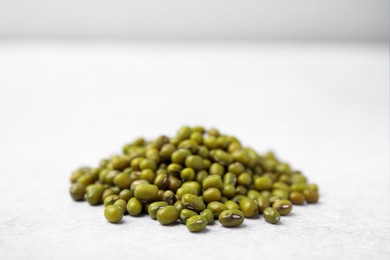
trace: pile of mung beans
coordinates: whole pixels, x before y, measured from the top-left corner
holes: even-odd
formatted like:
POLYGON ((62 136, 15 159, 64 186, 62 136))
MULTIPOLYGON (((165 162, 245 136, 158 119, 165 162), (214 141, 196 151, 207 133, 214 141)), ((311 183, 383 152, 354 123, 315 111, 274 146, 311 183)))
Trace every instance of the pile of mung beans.
POLYGON ((168 225, 181 222, 192 232, 202 231, 216 220, 224 227, 236 227, 241 225, 245 218, 255 218, 260 215, 270 224, 277 224, 282 216, 290 214, 294 205, 303 205, 307 203, 315 203, 319 200, 318 185, 307 183, 307 178, 300 172, 292 169, 289 164, 281 161, 271 152, 261 155, 249 147, 244 147, 236 137, 223 134, 214 128, 208 129, 198 126, 194 127, 182 126, 174 137, 160 136, 150 142, 141 137, 123 147, 123 153, 103 160, 95 168, 85 167, 80 168, 71 175, 70 195, 76 202, 85 200, 91 205, 105 204, 104 217, 111 223, 120 223, 124 215, 137 216, 145 213, 163 225, 168 225))

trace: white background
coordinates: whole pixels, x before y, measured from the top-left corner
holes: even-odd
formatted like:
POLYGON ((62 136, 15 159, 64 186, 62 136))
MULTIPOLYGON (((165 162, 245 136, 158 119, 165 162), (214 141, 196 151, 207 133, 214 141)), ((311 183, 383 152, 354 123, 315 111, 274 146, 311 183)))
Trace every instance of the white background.
POLYGON ((92 1, 0 0, 0 259, 9 259, 125 259, 205 259, 390 259, 389 96, 388 1, 354 0, 334 1, 285 0, 269 1, 182 1, 166 0, 92 1), (82 165, 96 166, 99 160, 121 151, 121 146, 139 136, 153 138, 161 134, 174 135, 183 124, 216 127, 225 133, 234 135, 261 153, 271 150, 320 186, 320 204, 294 208, 292 216, 283 217, 279 225, 269 225, 262 218, 246 219, 242 228, 226 229, 216 223, 200 234, 190 234, 183 225, 162 226, 147 216, 136 218, 126 216, 120 225, 109 224, 103 217, 103 207, 73 202, 68 194, 70 173, 82 165))
POLYGON ((342 44, 310 45, 283 43, 206 43, 127 43, 59 42, 43 43, 6 41, 0 45, 0 123, 0 174, 1 178, 0 253, 3 259, 67 259, 74 258, 95 259, 109 255, 114 259, 126 257, 132 259, 167 258, 214 259, 292 258, 301 259, 386 259, 390 256, 389 195, 388 52, 387 45, 342 44), (164 133, 172 136, 182 124, 212 126, 240 138, 244 144, 252 146, 261 153, 271 149, 321 187, 320 204, 294 208, 293 216, 283 217, 280 225, 268 225, 262 218, 246 220, 242 228, 224 229, 217 223, 201 234, 190 234, 183 225, 164 227, 146 216, 138 218, 125 217, 121 225, 108 224, 103 216, 103 208, 73 202, 68 194, 70 172, 82 165, 96 166, 100 159, 120 151, 122 145, 139 136, 154 137, 164 133))

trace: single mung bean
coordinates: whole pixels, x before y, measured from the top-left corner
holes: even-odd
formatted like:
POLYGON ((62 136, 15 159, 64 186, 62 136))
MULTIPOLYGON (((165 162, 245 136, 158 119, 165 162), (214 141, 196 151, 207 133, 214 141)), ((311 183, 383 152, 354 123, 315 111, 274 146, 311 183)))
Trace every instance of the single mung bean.
POLYGON ((135 187, 134 194, 135 198, 136 198, 141 201, 146 201, 148 202, 155 201, 157 197, 159 188, 155 185, 143 183, 141 184, 140 184, 135 187))
POLYGON ((85 192, 85 187, 79 183, 73 183, 70 189, 70 194, 73 200, 78 201, 84 200, 85 192))
POLYGON ((176 138, 181 141, 181 140, 185 140, 185 139, 189 138, 192 132, 192 129, 191 128, 187 126, 184 126, 180 128, 177 133, 176 138))
POLYGON ((131 182, 130 175, 125 173, 120 173, 116 175, 113 180, 114 184, 118 186, 118 187, 122 189, 126 189, 130 187, 131 182))
POLYGON ((285 199, 285 200, 289 198, 289 194, 288 191, 279 189, 275 189, 273 190, 272 191, 272 195, 280 198, 281 199, 285 199))
POLYGON ((142 203, 136 198, 132 198, 128 201, 127 205, 127 209, 128 213, 132 216, 137 216, 141 214, 142 210, 142 203))
POLYGON ((231 200, 229 200, 225 202, 224 205, 225 205, 227 209, 239 209, 239 205, 235 202, 231 200))
POLYGON ((90 205, 96 205, 100 204, 102 200, 102 196, 104 191, 104 186, 100 184, 93 184, 89 186, 86 193, 86 199, 90 205))
POLYGON ((160 161, 160 155, 158 150, 156 149, 158 148, 152 148, 146 151, 146 158, 151 160, 155 162, 157 165, 160 161))
POLYGON ((218 217, 222 211, 226 210, 227 209, 225 205, 224 204, 220 202, 214 201, 215 202, 210 202, 207 206, 207 208, 211 210, 213 213, 215 217, 215 218, 219 218, 218 217))
POLYGON ((164 191, 165 190, 158 190, 158 192, 157 196, 156 201, 162 201, 163 199, 162 198, 164 191))
POLYGON ((224 166, 223 166, 219 163, 212 163, 209 170, 210 175, 218 175, 222 176, 225 172, 224 166))
POLYGON ((139 166, 140 170, 149 169, 150 169, 155 172, 157 170, 157 166, 155 162, 153 160, 147 159, 143 159, 142 161, 141 159, 139 166))
POLYGON ((239 162, 246 166, 249 164, 250 160, 250 158, 248 152, 244 149, 239 149, 232 152, 232 156, 235 161, 238 162, 239 162))
POLYGON ((214 222, 214 215, 212 211, 212 210, 206 208, 206 209, 203 210, 200 214, 205 220, 206 218, 207 223, 210 224, 214 222))
POLYGON ((304 190, 304 195, 307 202, 308 203, 317 203, 319 199, 319 195, 318 192, 312 189, 308 189, 304 190))
POLYGON ((167 207, 162 207, 158 209, 156 216, 158 221, 163 225, 167 225, 175 223, 178 219, 180 214, 178 209, 176 207, 172 206, 165 206, 167 207))
POLYGON ((154 185, 155 185, 160 189, 165 189, 168 185, 168 175, 164 173, 160 173, 162 174, 157 174, 157 175, 154 181, 154 185))
POLYGON ((129 166, 129 160, 123 156, 114 156, 111 160, 111 164, 114 170, 118 170, 121 171, 129 166))
POLYGON ((170 205, 172 205, 177 201, 177 197, 175 193, 174 192, 170 190, 165 190, 167 191, 164 191, 162 195, 161 200, 166 202, 170 205))
POLYGON ((280 216, 279 212, 275 209, 271 207, 268 207, 264 209, 262 215, 266 221, 272 224, 277 224, 280 220, 280 216))
POLYGON ((176 163, 172 163, 168 165, 167 170, 168 174, 169 174, 175 177, 180 177, 180 174, 183 168, 183 166, 179 164, 176 163))
POLYGON ((293 174, 291 177, 291 183, 296 184, 300 183, 301 184, 306 184, 307 182, 307 178, 304 176, 300 174, 293 174))
POLYGON ((192 216, 187 219, 186 221, 186 225, 187 229, 191 232, 198 232, 203 231, 206 227, 208 223, 207 220, 202 217, 203 216, 195 215, 197 216, 192 216))
POLYGON ((235 196, 235 192, 236 193, 234 185, 228 184, 224 184, 226 185, 223 185, 222 191, 222 195, 229 199, 235 196))
POLYGON ((196 190, 197 192, 197 194, 199 194, 201 190, 201 186, 198 182, 194 181, 187 181, 189 182, 184 182, 181 187, 186 188, 184 187, 189 187, 196 190))
POLYGON ((290 193, 289 198, 292 203, 296 205, 303 205, 305 202, 305 197, 303 193, 296 191, 294 191, 290 193))
POLYGON ((251 189, 251 190, 248 191, 247 196, 249 198, 255 200, 261 195, 260 192, 259 192, 256 190, 251 189))
POLYGON ((127 203, 129 199, 133 197, 133 193, 128 189, 125 189, 121 191, 118 196, 120 197, 118 198, 125 200, 127 203))
POLYGON ((145 139, 141 137, 136 139, 132 142, 132 145, 137 146, 141 146, 145 143, 145 139))
POLYGON ((188 167, 194 169, 196 171, 202 170, 204 167, 203 158, 197 155, 191 155, 187 157, 186 156, 185 163, 186 167, 188 167))
POLYGON ((199 132, 192 132, 191 137, 190 135, 190 140, 192 140, 199 144, 202 143, 203 137, 201 133, 199 132))
POLYGON ((245 167, 240 163, 239 162, 235 162, 235 163, 230 164, 228 168, 228 171, 237 175, 238 175, 244 172, 245 171, 245 167))
POLYGON ((140 169, 140 164, 142 160, 143 160, 145 159, 141 157, 137 157, 132 160, 131 161, 130 165, 133 170, 139 171, 140 169))
POLYGON ((236 209, 227 209, 220 213, 218 219, 221 224, 225 227, 236 227, 241 225, 244 221, 244 215, 240 210, 236 209))
POLYGON ((85 187, 86 187, 94 182, 94 180, 91 174, 83 174, 85 175, 81 175, 77 180, 77 184, 78 183, 84 186, 85 187))
POLYGON ((248 190, 245 186, 239 185, 238 185, 235 190, 235 193, 238 195, 247 195, 248 190))
POLYGON ((213 201, 220 201, 222 197, 221 191, 218 189, 213 187, 204 191, 202 195, 205 203, 209 203, 213 201))
POLYGON ((285 184, 291 185, 291 176, 287 174, 282 174, 284 175, 280 175, 277 181, 280 182, 287 183, 285 184))
POLYGON ((107 169, 103 169, 99 174, 99 175, 98 179, 100 183, 105 183, 105 181, 106 175, 111 171, 107 169))
POLYGON ((207 136, 203 138, 203 144, 209 149, 214 149, 218 147, 217 138, 213 136, 207 136))
POLYGON ((241 144, 237 141, 232 141, 229 145, 227 149, 228 152, 231 153, 242 148, 241 144))
POLYGON ((202 185, 203 189, 206 190, 210 188, 218 188, 216 189, 222 190, 223 186, 223 182, 222 181, 221 176, 217 175, 209 175, 203 180, 202 185))
POLYGON ((114 205, 110 205, 104 208, 104 215, 107 220, 112 223, 117 223, 121 221, 123 217, 123 211, 120 206, 114 205))
POLYGON ((153 183, 156 177, 156 174, 150 169, 144 169, 146 170, 142 170, 140 175, 140 179, 145 180, 146 180, 150 183, 153 183))
POLYGON ((203 169, 207 171, 209 171, 209 169, 211 165, 211 161, 208 159, 203 159, 203 165, 204 165, 203 169))
POLYGON ((258 204, 253 200, 249 198, 245 198, 241 200, 240 199, 239 207, 240 205, 240 209, 243 213, 246 218, 252 218, 258 215, 259 213, 258 204))
POLYGON ((173 206, 177 208, 179 212, 180 212, 185 208, 183 204, 180 200, 179 200, 175 202, 173 206))
POLYGON ((263 213, 264 209, 270 207, 270 202, 268 197, 263 195, 260 195, 256 200, 259 208, 259 212, 262 213, 263 213))
POLYGON ((252 179, 250 175, 246 172, 241 173, 238 177, 237 180, 238 185, 246 186, 246 187, 250 185, 252 183, 252 179))
POLYGON ((169 175, 168 178, 168 189, 174 192, 175 192, 181 187, 182 183, 182 181, 174 176, 173 175, 169 175))
POLYGON ((193 126, 192 129, 193 132, 198 132, 202 134, 205 132, 205 128, 202 126, 193 126))
POLYGON ((273 184, 273 190, 277 189, 280 190, 290 191, 290 187, 285 183, 279 181, 274 183, 273 184))
POLYGON ((209 151, 207 147, 203 146, 198 146, 198 149, 197 154, 203 158, 208 158, 209 154, 209 151))
POLYGON ((224 150, 226 150, 229 144, 230 144, 230 140, 228 136, 225 135, 217 137, 217 141, 218 147, 224 150))
POLYGON ((284 216, 287 215, 291 212, 293 207, 291 201, 287 200, 276 200, 272 205, 272 207, 278 211, 280 215, 284 216))
POLYGON ((193 181, 195 178, 195 171, 191 168, 184 168, 180 173, 180 177, 183 181, 187 182, 185 181, 193 181))
POLYGON ((154 146, 158 149, 162 149, 160 148, 165 144, 169 143, 169 137, 168 137, 164 135, 160 135, 154 142, 154 146))
POLYGON ((290 173, 291 171, 290 165, 286 163, 280 163, 276 165, 275 170, 278 174, 290 173))
POLYGON ((254 187, 259 191, 267 190, 271 190, 272 188, 272 180, 267 177, 260 177, 256 179, 254 183, 254 187))
POLYGON ((176 148, 175 147, 173 144, 168 143, 168 144, 163 145, 161 149, 160 150, 160 156, 164 161, 170 159, 172 155, 176 148))
POLYGON ((307 187, 307 189, 316 191, 317 193, 319 190, 318 185, 316 184, 308 184, 307 187))
POLYGON ((220 149, 218 149, 215 153, 214 157, 216 161, 220 163, 225 166, 227 166, 233 162, 233 158, 232 155, 220 149))
POLYGON ((226 173, 223 177, 223 183, 225 184, 236 185, 237 179, 236 175, 230 172, 226 173))
POLYGON ((182 204, 187 208, 193 210, 197 212, 200 212, 206 208, 203 199, 195 195, 191 194, 184 194, 181 200, 182 204))

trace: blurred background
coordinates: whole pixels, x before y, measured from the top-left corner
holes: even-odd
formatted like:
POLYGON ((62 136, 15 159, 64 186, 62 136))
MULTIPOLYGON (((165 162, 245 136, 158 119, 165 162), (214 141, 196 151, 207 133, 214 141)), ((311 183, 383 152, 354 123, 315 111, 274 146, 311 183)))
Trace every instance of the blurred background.
POLYGON ((388 37, 388 1, 384 0, 371 1, 367 0, 335 0, 321 1, 299 0, 295 1, 281 0, 270 1, 262 0, 246 0, 242 1, 232 0, 166 0, 162 1, 154 0, 117 0, 113 1, 99 0, 71 0, 67 1, 51 0, 0 0, 0 33, 1 37, 66 38, 147 39, 161 39, 178 40, 189 39, 228 40, 232 39, 247 40, 313 40, 386 41, 388 37))
MULTIPOLYGON (((0 114, 3 124, 1 131, 5 143, 19 131, 18 140, 24 137, 35 140, 34 128, 44 138, 55 138, 48 143, 64 141, 70 152, 79 144, 86 150, 93 145, 104 146, 94 151, 116 151, 122 142, 137 135, 144 134, 152 137, 162 132, 173 133, 183 124, 203 124, 229 130, 249 143, 257 137, 262 136, 257 148, 261 150, 279 147, 292 157, 295 152, 287 152, 292 147, 313 144, 299 139, 321 133, 324 126, 330 128, 331 108, 339 115, 352 103, 367 113, 375 107, 385 108, 388 95, 388 62, 389 2, 384 0, 334 0, 322 1, 300 0, 295 1, 235 0, 117 0, 113 1, 99 0, 0 0, 0 114), (297 140, 292 146, 286 144, 292 140, 297 140)), ((81 162, 94 161, 98 154, 88 152, 77 158, 81 162)))
MULTIPOLYGON (((100 159, 120 151, 123 144, 139 136, 153 138, 161 134, 174 135, 179 127, 185 124, 219 128, 221 132, 234 135, 261 153, 271 150, 320 185, 323 204, 303 211, 318 217, 305 218, 301 215, 294 219, 297 229, 287 225, 286 236, 277 238, 290 250, 269 250, 274 256, 324 259, 323 248, 334 248, 325 257, 364 259, 374 254, 386 259, 390 254, 383 241, 388 241, 389 215, 389 0, 330 0, 324 1, 302 0, 85 0, 0 0, 0 175, 7 177, 0 184, 5 199, 3 206, 15 209, 0 218, 0 254, 6 256, 33 256, 41 249, 41 259, 57 257, 60 251, 64 258, 74 257, 75 241, 63 237, 76 232, 66 220, 74 218, 74 206, 67 196, 70 172, 82 165, 95 166, 100 159), (16 185, 35 195, 23 200, 28 205, 42 205, 39 209, 56 218, 55 212, 46 210, 43 206, 60 205, 59 209, 67 218, 62 221, 64 230, 57 232, 58 224, 47 218, 40 219, 37 212, 27 223, 17 216, 26 212, 26 208, 14 208, 12 201, 26 193, 12 187, 16 185), (299 226, 319 231, 313 235, 292 239, 287 235, 299 231, 299 226), (16 229, 6 229, 16 218, 19 222, 16 229), (50 239, 52 233, 59 234, 60 243, 50 239), (43 200, 49 194, 60 201, 43 200), (27 232, 35 235, 18 239, 27 232), (373 214, 377 205, 382 214, 373 214), (30 229, 35 225, 39 232, 30 229)), ((240 256, 239 246, 218 244, 213 231, 202 238, 202 251, 195 252, 194 257, 211 251, 217 259, 227 247, 240 256), (222 250, 207 250, 207 245, 213 245, 222 250)), ((92 243, 98 236, 88 219, 77 219, 90 230, 79 240, 86 248, 80 250, 92 257, 106 252, 92 243)), ((142 230, 136 230, 119 244, 124 248, 129 239, 145 241, 145 234, 154 232, 153 227, 144 226, 142 230)), ((133 256, 160 256, 157 248, 133 252, 133 256)), ((272 239, 257 238, 256 243, 273 248, 272 239)), ((76 209, 88 216, 94 215, 85 204, 76 209)), ((154 237, 148 237, 147 244, 166 245, 154 237)), ((246 246, 245 239, 231 241, 246 246)), ((258 249, 248 248, 249 256, 258 249)))

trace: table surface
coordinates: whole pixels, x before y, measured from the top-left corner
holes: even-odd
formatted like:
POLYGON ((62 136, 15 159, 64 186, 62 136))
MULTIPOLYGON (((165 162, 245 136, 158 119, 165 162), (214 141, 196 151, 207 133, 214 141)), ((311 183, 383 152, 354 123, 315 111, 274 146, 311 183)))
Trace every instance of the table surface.
POLYGON ((388 259, 390 252, 389 145, 389 68, 387 44, 322 43, 200 42, 170 43, 166 42, 4 41, 0 42, 0 174, 1 178, 0 253, 2 259, 67 259, 74 258, 95 259, 111 257, 176 259, 181 258, 237 259, 241 258, 283 259, 388 259), (139 136, 151 138, 163 133, 171 136, 183 124, 216 127, 225 133, 233 134, 261 153, 271 150, 320 186, 321 199, 318 205, 295 206, 291 216, 283 217, 279 225, 269 225, 262 218, 246 219, 241 228, 227 229, 216 223, 200 234, 189 233, 183 225, 162 226, 148 217, 124 217, 122 224, 110 224, 103 218, 103 206, 91 207, 84 203, 73 203, 68 194, 70 173, 80 165, 95 166, 100 159, 119 152, 123 144, 139 136))

